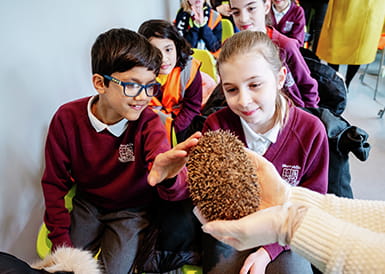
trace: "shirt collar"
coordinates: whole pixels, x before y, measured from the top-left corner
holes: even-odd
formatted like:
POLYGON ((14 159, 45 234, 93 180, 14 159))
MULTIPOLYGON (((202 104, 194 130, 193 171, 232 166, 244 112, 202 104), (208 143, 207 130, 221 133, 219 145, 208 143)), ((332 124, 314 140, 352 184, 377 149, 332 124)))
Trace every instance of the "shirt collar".
MULTIPOLYGON (((256 152, 261 155, 265 153, 271 144, 276 142, 278 137, 279 132, 281 128, 281 123, 275 124, 270 130, 263 134, 259 134, 254 131, 248 124, 245 120, 240 117, 242 127, 244 132, 247 145, 250 149, 256 152)), ((283 104, 281 110, 283 116, 286 111, 286 104, 283 104)), ((283 100, 281 96, 281 100, 283 100)))
POLYGON ((265 133, 263 134, 259 134, 257 133, 253 130, 251 128, 244 119, 240 118, 241 120, 242 126, 246 134, 253 138, 254 139, 264 142, 268 141, 271 143, 275 143, 277 139, 278 133, 279 135, 280 126, 281 125, 277 124, 271 129, 265 133))
POLYGON ((117 137, 121 136, 125 130, 126 130, 128 125, 128 121, 124 118, 122 119, 118 122, 112 125, 108 125, 102 122, 92 113, 91 108, 94 102, 95 103, 98 99, 98 95, 97 95, 90 98, 87 105, 87 111, 90 122, 93 127, 98 133, 106 129, 107 130, 112 134, 117 137))
POLYGON ((289 3, 289 5, 281 12, 279 12, 272 4, 272 9, 277 22, 278 24, 279 22, 282 18, 288 11, 291 6, 291 3, 289 3))

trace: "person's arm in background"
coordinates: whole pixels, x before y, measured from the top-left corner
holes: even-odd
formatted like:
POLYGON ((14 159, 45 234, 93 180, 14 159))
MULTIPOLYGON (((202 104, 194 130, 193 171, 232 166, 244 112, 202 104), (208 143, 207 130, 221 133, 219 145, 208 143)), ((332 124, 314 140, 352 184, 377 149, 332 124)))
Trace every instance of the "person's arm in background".
POLYGON ((67 246, 72 247, 72 243, 69 232, 71 221, 69 212, 65 206, 64 196, 68 193, 73 184, 71 178, 70 169, 71 161, 69 153, 68 142, 65 132, 67 132, 67 128, 64 128, 63 118, 59 109, 52 119, 48 133, 45 148, 45 170, 41 181, 45 203, 45 207, 44 222, 50 232, 48 236, 52 243, 52 248, 53 250, 60 246, 67 246))
POLYGON ((174 119, 174 125, 176 132, 180 132, 184 130, 188 127, 195 116, 199 115, 201 107, 202 101, 202 80, 201 75, 198 70, 196 74, 195 79, 191 82, 190 86, 186 89, 182 102, 181 101, 182 106, 178 115, 174 119))
POLYGON ((215 11, 210 9, 210 13, 216 12, 215 13, 221 18, 217 19, 219 20, 212 30, 207 23, 199 29, 201 39, 204 41, 207 48, 210 52, 215 52, 221 48, 222 40, 222 30, 221 15, 215 11))
POLYGON ((297 6, 295 11, 295 15, 293 17, 293 22, 294 22, 291 33, 290 32, 290 37, 296 39, 301 47, 304 45, 305 33, 305 29, 306 21, 304 11, 302 7, 298 6, 297 6))
POLYGON ((289 67, 294 80, 302 96, 301 95, 305 107, 318 107, 319 98, 318 89, 318 84, 315 79, 311 77, 311 73, 299 49, 295 43, 291 43, 290 49, 287 48, 287 55, 286 62, 289 67))
POLYGON ((280 49, 280 56, 288 68, 287 81, 286 79, 285 86, 289 93, 300 98, 292 98, 296 105, 302 107, 318 107, 319 98, 317 81, 311 77, 311 73, 298 47, 298 42, 294 39, 287 37, 276 30, 272 28, 272 39, 280 49))
POLYGON ((176 17, 174 21, 174 24, 180 34, 188 41, 192 48, 196 48, 199 40, 199 28, 195 26, 190 26, 189 24, 191 15, 181 9, 178 12, 176 17))
POLYGON ((211 3, 212 8, 213 8, 221 14, 222 16, 229 17, 231 16, 231 12, 229 4, 229 1, 223 1, 219 0, 215 1, 212 0, 211 3))

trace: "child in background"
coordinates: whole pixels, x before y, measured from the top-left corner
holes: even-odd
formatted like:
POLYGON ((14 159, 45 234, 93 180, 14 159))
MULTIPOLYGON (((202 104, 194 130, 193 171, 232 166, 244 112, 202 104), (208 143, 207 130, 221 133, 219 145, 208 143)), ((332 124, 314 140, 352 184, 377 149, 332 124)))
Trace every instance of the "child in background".
MULTIPOLYGON (((301 186, 325 194, 327 190, 328 166, 328 142, 325 128, 318 118, 293 105, 281 92, 285 82, 287 71, 280 61, 278 49, 267 35, 262 32, 242 31, 229 38, 224 44, 217 63, 223 89, 228 107, 218 111, 208 117, 203 126, 203 132, 220 129, 229 130, 239 137, 245 146, 272 162, 284 180, 293 185, 301 186)), ((243 252, 239 252, 211 238, 204 248, 203 264, 205 273, 239 273, 242 267, 241 273, 265 273, 278 273, 285 268, 285 273, 302 273, 311 272, 310 264, 278 244, 272 244, 243 252), (213 258, 225 258, 218 261, 212 262, 213 258)))
POLYGON ((297 5, 294 1, 288 0, 272 0, 272 7, 270 13, 272 22, 272 26, 277 30, 283 34, 298 41, 300 47, 302 47, 304 43, 305 33, 305 28, 306 22, 303 8, 297 5))
POLYGON ((148 20, 139 27, 138 32, 147 38, 150 43, 162 52, 162 64, 160 70, 158 79, 162 85, 161 92, 153 98, 150 104, 153 108, 161 111, 160 114, 167 116, 170 122, 166 123, 167 131, 171 133, 171 125, 175 128, 176 137, 178 142, 183 141, 186 137, 186 133, 190 124, 194 117, 200 113, 202 101, 202 78, 199 71, 200 63, 199 61, 191 57, 192 51, 190 47, 184 39, 170 22, 163 20, 148 20))
POLYGON ((189 43, 193 48, 206 49, 208 50, 216 56, 219 52, 222 41, 222 24, 221 22, 222 18, 220 14, 209 6, 209 0, 181 0, 181 8, 178 12, 174 23, 178 31, 189 43))
POLYGON ((229 1, 215 0, 211 0, 210 3, 212 8, 213 8, 220 13, 223 19, 227 19, 230 20, 233 25, 234 30, 234 34, 236 32, 238 32, 238 30, 235 25, 231 15, 231 10, 229 5, 229 1))
POLYGON ((57 111, 52 119, 47 136, 45 151, 45 169, 42 179, 42 185, 46 208, 44 222, 50 231, 49 238, 52 242, 54 251, 59 246, 83 248, 91 251, 95 254, 100 249, 99 259, 106 273, 121 274, 133 271, 133 264, 145 229, 153 222, 149 217, 150 209, 159 198, 175 201, 187 198, 186 171, 184 165, 189 147, 197 143, 198 134, 171 150, 167 139, 165 130, 158 116, 147 106, 151 99, 159 90, 160 86, 155 80, 160 68, 162 60, 161 52, 150 44, 145 38, 132 31, 125 29, 112 29, 99 35, 92 48, 92 83, 98 94, 64 104, 57 111), (73 209, 70 214, 65 207, 64 196, 76 184, 76 193, 73 199, 73 209))
POLYGON ((285 36, 273 28, 266 25, 266 16, 270 10, 270 0, 230 0, 230 5, 234 21, 237 26, 241 31, 246 29, 254 31, 260 31, 265 32, 280 49, 280 55, 287 69, 287 73, 285 87, 287 94, 297 107, 318 107, 319 98, 318 93, 318 85, 315 79, 311 77, 309 68, 299 50, 298 43, 294 40, 285 36))

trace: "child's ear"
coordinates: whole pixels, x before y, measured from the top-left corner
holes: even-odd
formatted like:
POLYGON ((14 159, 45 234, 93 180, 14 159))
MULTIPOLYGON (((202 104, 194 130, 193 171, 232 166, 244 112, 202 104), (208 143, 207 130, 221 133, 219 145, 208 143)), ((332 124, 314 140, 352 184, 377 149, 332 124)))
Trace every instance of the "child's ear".
POLYGON ((104 83, 104 77, 99 74, 93 74, 92 79, 93 85, 95 89, 96 89, 99 94, 103 94, 105 93, 105 89, 106 87, 104 83))
POLYGON ((278 78, 278 88, 281 89, 282 89, 286 80, 287 70, 288 69, 284 66, 282 66, 277 76, 278 78))
POLYGON ((270 12, 271 6, 271 0, 264 0, 265 15, 266 15, 270 12))

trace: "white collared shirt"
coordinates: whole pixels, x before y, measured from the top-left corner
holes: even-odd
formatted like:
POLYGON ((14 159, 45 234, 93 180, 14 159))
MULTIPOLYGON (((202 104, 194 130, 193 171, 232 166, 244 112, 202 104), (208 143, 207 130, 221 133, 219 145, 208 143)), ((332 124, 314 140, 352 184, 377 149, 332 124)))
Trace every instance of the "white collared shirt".
POLYGON ((124 118, 118 122, 112 125, 108 125, 102 122, 92 113, 91 108, 93 103, 97 100, 98 100, 98 95, 94 95, 96 96, 91 97, 89 101, 88 100, 87 110, 88 116, 91 123, 94 128, 98 133, 106 129, 112 134, 117 137, 121 136, 126 129, 128 125, 128 121, 124 118))
POLYGON ((272 4, 272 9, 274 14, 275 20, 276 18, 276 23, 278 24, 282 18, 288 11, 291 5, 291 3, 289 3, 289 5, 281 12, 277 11, 273 5, 272 4))
MULTIPOLYGON (((245 120, 240 117, 241 122, 243 130, 245 135, 247 147, 260 155, 264 155, 267 150, 271 144, 276 142, 279 132, 281 128, 281 124, 279 123, 275 125, 272 129, 263 134, 259 134, 252 130, 245 120)), ((279 97, 282 102, 282 107, 281 111, 282 115, 285 115, 286 109, 286 104, 282 96, 279 97)))
POLYGON ((280 125, 276 124, 272 129, 263 134, 259 134, 257 133, 252 129, 250 127, 244 119, 240 118, 243 130, 245 135, 246 141, 248 148, 257 153, 260 155, 264 155, 267 150, 271 144, 276 142, 278 134, 280 129, 280 125))

